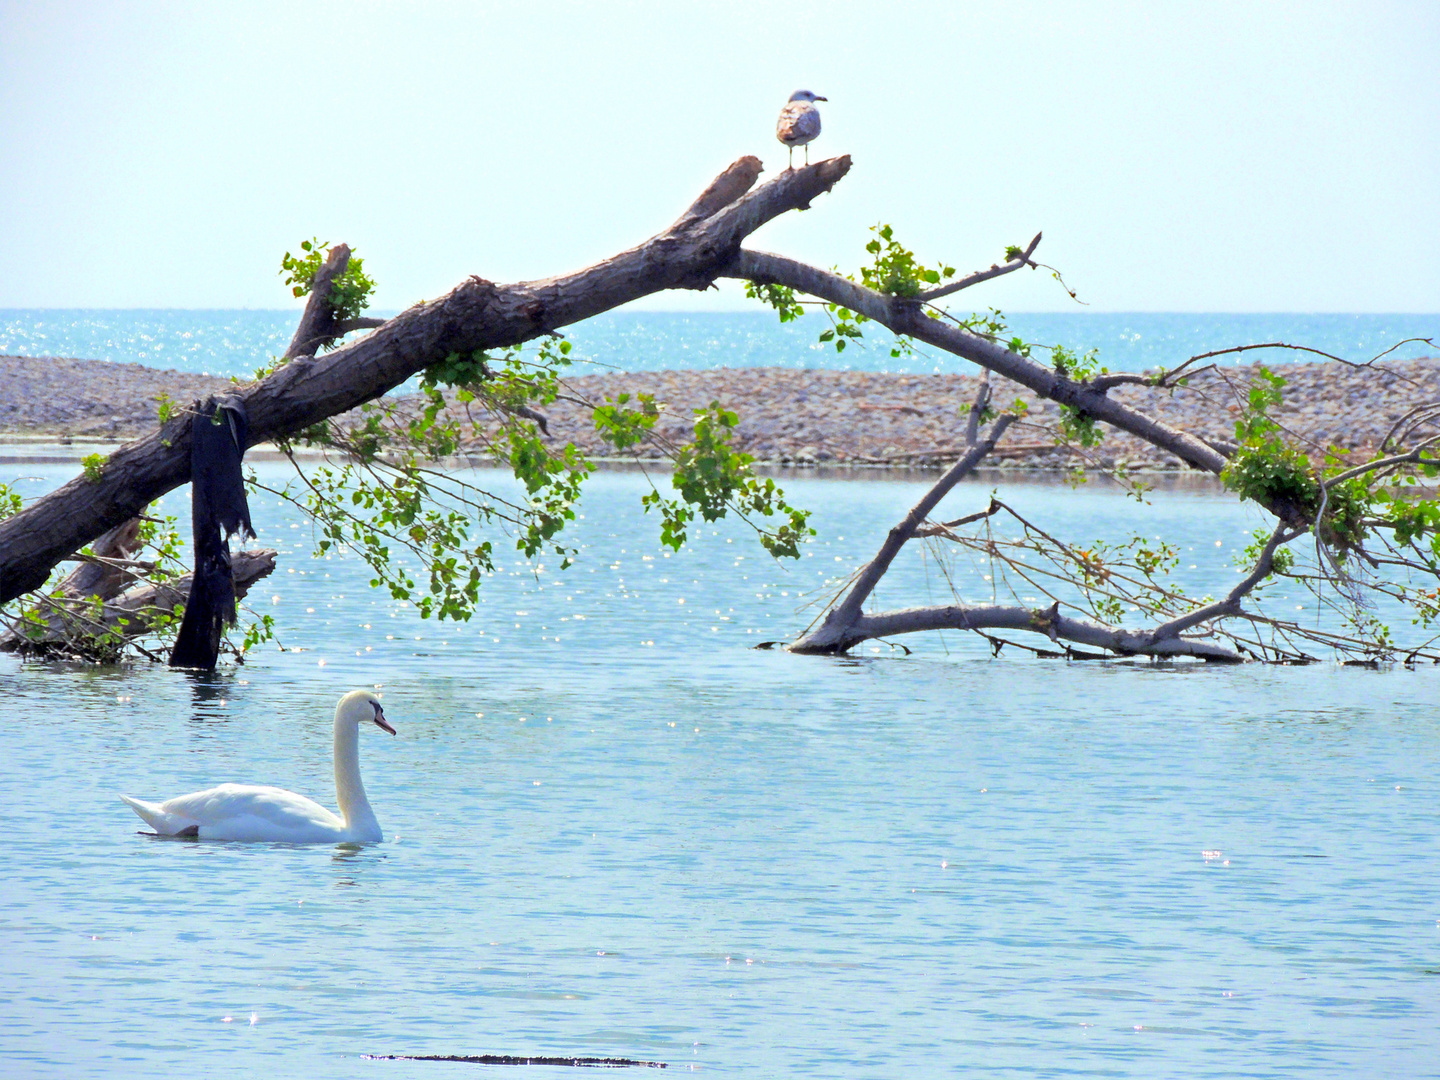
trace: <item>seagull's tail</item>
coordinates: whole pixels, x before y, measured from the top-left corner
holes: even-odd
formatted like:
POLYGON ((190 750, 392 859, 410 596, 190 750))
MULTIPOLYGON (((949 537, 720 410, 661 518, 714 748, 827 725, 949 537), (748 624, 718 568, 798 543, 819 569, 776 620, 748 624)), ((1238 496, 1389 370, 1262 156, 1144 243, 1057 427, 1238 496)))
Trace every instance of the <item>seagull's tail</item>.
POLYGON ((135 811, 140 818, 162 835, 177 835, 195 824, 177 815, 168 813, 160 806, 132 798, 122 794, 120 798, 135 811))

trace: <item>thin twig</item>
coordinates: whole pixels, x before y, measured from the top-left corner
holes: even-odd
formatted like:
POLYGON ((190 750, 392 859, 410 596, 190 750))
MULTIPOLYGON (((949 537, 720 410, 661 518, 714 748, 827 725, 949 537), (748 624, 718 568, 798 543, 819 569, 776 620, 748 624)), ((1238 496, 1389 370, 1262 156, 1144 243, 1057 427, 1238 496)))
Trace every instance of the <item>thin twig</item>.
POLYGON ((914 299, 922 304, 930 304, 938 299, 980 283, 1012 272, 1026 266, 1036 266, 1031 257, 1042 239, 1042 233, 1037 233, 1022 254, 1002 265, 994 264, 986 270, 973 272, 965 277, 949 284, 919 293, 914 299))

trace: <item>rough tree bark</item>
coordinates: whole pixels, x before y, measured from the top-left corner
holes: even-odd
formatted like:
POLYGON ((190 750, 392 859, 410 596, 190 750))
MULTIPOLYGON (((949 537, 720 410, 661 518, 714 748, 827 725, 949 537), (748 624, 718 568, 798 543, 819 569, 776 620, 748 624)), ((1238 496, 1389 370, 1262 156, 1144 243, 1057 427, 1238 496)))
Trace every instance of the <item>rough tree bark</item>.
MULTIPOLYGON (((756 188, 762 164, 754 157, 741 158, 722 173, 672 226, 638 246, 575 273, 505 286, 474 276, 440 299, 416 305, 361 338, 320 357, 308 354, 309 339, 294 346, 296 357, 262 381, 237 390, 249 415, 251 444, 288 436, 380 396, 449 354, 517 345, 652 293, 673 288, 705 289, 733 259, 745 236, 787 211, 803 209, 847 174, 851 160, 844 156, 782 173, 756 188)), ((108 458, 97 480, 81 476, 0 523, 0 605, 41 586, 58 562, 188 479, 191 415, 187 411, 153 434, 123 447, 108 458)), ((336 248, 326 263, 337 274, 347 254, 336 248)), ((342 328, 317 324, 309 338, 342 328)))

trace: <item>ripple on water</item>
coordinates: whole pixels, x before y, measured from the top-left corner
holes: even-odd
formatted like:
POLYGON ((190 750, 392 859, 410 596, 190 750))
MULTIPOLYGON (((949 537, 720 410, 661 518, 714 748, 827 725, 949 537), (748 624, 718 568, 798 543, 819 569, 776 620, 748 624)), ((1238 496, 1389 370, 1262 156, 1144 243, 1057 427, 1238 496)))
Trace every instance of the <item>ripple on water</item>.
MULTIPOLYGON (((659 1059, 734 1075, 823 1075, 1027 1071, 1058 1060, 1076 1074, 1274 1074, 1277 1061, 1315 1075, 1419 1075, 1432 1068, 1440 1008, 1435 958, 1436 673, 994 662, 962 640, 921 642, 912 657, 884 654, 834 661, 752 650, 753 630, 777 639, 799 626, 798 596, 868 556, 866 537, 915 497, 907 483, 799 482, 800 501, 818 507, 824 556, 786 569, 757 559, 750 580, 736 579, 734 532, 706 530, 686 556, 663 561, 631 476, 600 477, 577 533, 581 562, 564 576, 501 566, 472 624, 434 624, 369 589, 356 563, 295 556, 262 599, 288 648, 212 676, 1 663, 9 718, 0 784, 12 845, 0 919, 0 1072, 61 1076, 235 1072, 347 1075, 357 1054, 565 1053, 659 1059), (274 783, 330 801, 329 718, 340 690, 376 686, 401 737, 362 740, 364 775, 390 843, 332 848, 163 841, 142 837, 116 792, 159 797, 229 779, 274 783), (597 579, 650 554, 668 577, 622 593, 597 579)), ((1212 537, 1246 532, 1244 512, 1212 499, 1157 495, 1158 527, 1194 541, 1199 592, 1233 573, 1212 537)), ((1089 493, 1050 508, 1076 534, 1102 532, 1116 503, 1089 493)), ((933 583, 919 564, 899 574, 890 595, 924 595, 933 583)), ((260 538, 294 524, 269 507, 260 538)), ((389 1061, 400 1076, 435 1068, 389 1061)))

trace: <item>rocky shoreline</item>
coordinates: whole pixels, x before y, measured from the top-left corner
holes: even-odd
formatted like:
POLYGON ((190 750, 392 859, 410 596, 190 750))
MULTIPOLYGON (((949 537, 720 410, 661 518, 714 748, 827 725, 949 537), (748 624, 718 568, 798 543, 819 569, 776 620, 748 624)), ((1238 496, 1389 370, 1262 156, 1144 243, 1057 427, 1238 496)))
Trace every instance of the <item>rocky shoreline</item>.
MULTIPOLYGON (((778 368, 725 368, 700 371, 672 371, 586 375, 567 380, 576 395, 595 402, 623 393, 649 392, 666 405, 657 431, 675 441, 687 436, 692 409, 716 400, 740 414, 735 444, 761 461, 775 464, 880 467, 937 466, 953 459, 964 440, 963 407, 974 401, 978 380, 975 376, 902 374, 778 368)), ((161 392, 182 404, 234 387, 230 380, 105 361, 0 356, 0 441, 118 442, 135 438, 155 429, 161 392)), ((1288 383, 1277 418, 1297 435, 1362 451, 1380 444, 1394 420, 1419 403, 1440 400, 1440 356, 1357 368, 1333 362, 1270 364, 1288 383)), ((1203 373, 1172 394, 1134 386, 1117 387, 1111 395, 1170 425, 1219 442, 1233 439, 1233 420, 1253 367, 1238 365, 1203 373)), ((1008 468, 1064 469, 1082 461, 1048 442, 1043 430, 1058 419, 1058 407, 1005 380, 995 380, 994 401, 1002 406, 1020 398, 1030 407, 1025 423, 1015 425, 995 454, 993 464, 1008 468)), ((1179 461, 1134 437, 1109 430, 1095 453, 1096 464, 1155 470, 1183 469, 1179 461)), ((583 406, 560 400, 545 410, 552 442, 573 441, 595 459, 606 454, 583 406)))

